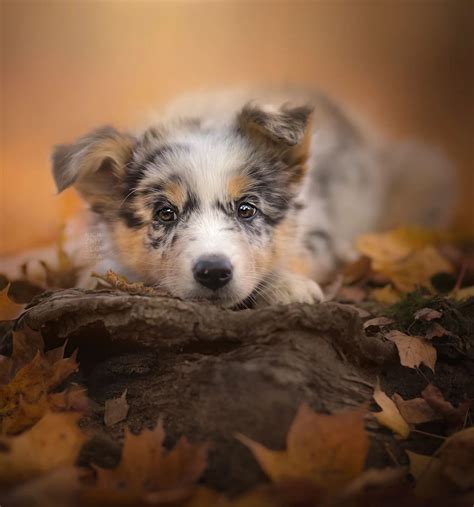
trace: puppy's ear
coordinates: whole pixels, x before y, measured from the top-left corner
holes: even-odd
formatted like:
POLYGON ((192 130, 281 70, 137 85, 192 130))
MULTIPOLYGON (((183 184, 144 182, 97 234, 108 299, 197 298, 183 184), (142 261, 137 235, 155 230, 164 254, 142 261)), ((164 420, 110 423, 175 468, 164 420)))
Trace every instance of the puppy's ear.
POLYGON ((250 137, 255 143, 262 144, 278 152, 281 157, 291 166, 296 165, 304 165, 308 157, 311 137, 311 123, 313 108, 307 105, 295 107, 284 105, 279 108, 261 107, 249 102, 238 115, 238 123, 240 130, 250 137))
POLYGON ((73 185, 84 199, 92 205, 99 207, 108 206, 119 194, 119 188, 120 182, 126 171, 126 164, 130 160, 134 144, 134 138, 130 135, 120 133, 112 127, 102 127, 79 139, 73 144, 56 146, 52 154, 52 170, 58 193, 73 185))

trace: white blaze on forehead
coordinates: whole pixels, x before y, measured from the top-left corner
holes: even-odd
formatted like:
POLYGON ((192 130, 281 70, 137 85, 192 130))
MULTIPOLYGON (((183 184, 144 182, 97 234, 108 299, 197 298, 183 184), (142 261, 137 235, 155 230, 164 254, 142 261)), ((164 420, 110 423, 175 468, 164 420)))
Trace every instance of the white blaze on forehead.
MULTIPOLYGON (((184 182, 202 204, 213 203, 217 200, 223 200, 227 193, 229 178, 245 165, 251 153, 251 149, 243 139, 229 131, 220 132, 198 131, 174 135, 166 141, 166 144, 177 145, 176 151, 166 155, 162 161, 166 172, 161 174, 182 176, 184 182), (180 145, 184 149, 179 149, 180 145)), ((160 175, 152 170, 147 171, 147 176, 160 175)))

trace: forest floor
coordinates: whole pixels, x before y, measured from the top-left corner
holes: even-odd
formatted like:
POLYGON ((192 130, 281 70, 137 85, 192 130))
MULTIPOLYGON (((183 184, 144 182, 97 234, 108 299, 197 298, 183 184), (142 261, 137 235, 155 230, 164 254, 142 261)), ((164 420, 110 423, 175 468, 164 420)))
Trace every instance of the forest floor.
POLYGON ((95 290, 75 289, 78 269, 59 243, 57 266, 43 264, 43 276, 32 276, 26 265, 21 279, 0 278, 0 506, 30 506, 149 505, 195 507, 413 506, 470 506, 474 504, 474 253, 473 243, 425 230, 399 229, 381 234, 370 234, 359 238, 360 261, 342 268, 325 290, 328 301, 318 305, 298 304, 234 311, 199 302, 179 300, 111 272, 98 276, 95 290))

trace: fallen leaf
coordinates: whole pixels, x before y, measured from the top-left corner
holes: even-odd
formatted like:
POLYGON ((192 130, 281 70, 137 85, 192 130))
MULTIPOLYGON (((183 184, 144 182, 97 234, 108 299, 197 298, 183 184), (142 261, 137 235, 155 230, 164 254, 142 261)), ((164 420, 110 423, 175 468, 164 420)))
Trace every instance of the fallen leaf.
POLYGON ((127 389, 125 389, 122 395, 118 398, 107 400, 105 403, 104 420, 105 426, 111 426, 117 423, 126 419, 129 410, 129 406, 126 400, 127 389))
POLYGON ((470 400, 466 400, 460 403, 458 407, 454 407, 450 402, 445 399, 441 391, 437 387, 430 383, 422 392, 421 394, 423 398, 434 411, 441 415, 448 425, 448 431, 451 433, 458 430, 464 426, 466 416, 470 406, 470 400))
POLYGON ((395 392, 393 399, 404 420, 409 424, 419 424, 439 419, 439 415, 433 410, 423 398, 417 398, 405 400, 395 392))
POLYGON ((474 426, 458 432, 453 435, 445 441, 439 452, 439 456, 441 461, 441 470, 442 476, 446 478, 452 486, 456 487, 457 491, 465 492, 474 487, 474 426))
POLYGON ((380 263, 394 263, 405 259, 414 251, 439 242, 441 238, 439 234, 433 231, 417 228, 405 228, 401 227, 382 233, 371 233, 360 236, 357 241, 357 247, 360 252, 368 257, 373 261, 380 263))
POLYGON ((160 423, 153 431, 145 430, 139 435, 135 436, 126 429, 121 461, 115 469, 104 469, 96 467, 97 476, 96 485, 84 489, 83 496, 87 501, 102 505, 134 505, 140 502, 144 502, 157 504, 164 503, 179 503, 191 498, 196 488, 196 483, 206 468, 208 444, 190 444, 184 437, 179 440, 174 449, 168 452, 163 447, 165 433, 160 423))
POLYGON ((73 465, 86 438, 77 425, 80 415, 76 413, 49 413, 36 423, 32 428, 18 436, 0 439, 2 451, 0 453, 0 483, 4 485, 10 485, 22 482, 60 467, 73 465))
POLYGON ((10 285, 10 284, 3 288, 0 292, 0 321, 4 321, 13 320, 23 311, 25 305, 15 303, 8 297, 8 293, 10 285))
POLYGON ((56 506, 64 507, 77 505, 76 501, 81 484, 80 480, 85 474, 84 470, 72 466, 68 466, 55 469, 45 474, 28 481, 10 490, 4 500, 4 504, 13 507, 33 507, 56 506))
POLYGON ((410 462, 409 470, 416 480, 415 493, 421 498, 428 499, 437 497, 441 495, 455 491, 463 493, 474 489, 474 426, 456 433, 447 439, 438 451, 436 457, 422 455, 407 451, 410 462))
POLYGON ((372 468, 365 471, 358 477, 356 478, 345 488, 341 492, 338 496, 338 499, 343 500, 343 499, 352 500, 359 495, 363 495, 366 491, 370 490, 372 491, 376 488, 381 488, 384 490, 391 485, 400 484, 403 480, 406 474, 404 470, 400 468, 392 468, 376 469, 372 468))
POLYGON ((38 351, 43 351, 44 347, 44 343, 40 333, 25 326, 21 331, 14 331, 12 338, 12 353, 11 357, 14 362, 16 367, 25 365, 33 359, 38 351))
POLYGON ((45 282, 47 287, 52 288, 71 288, 76 286, 79 278, 79 275, 83 267, 75 264, 65 249, 66 238, 65 227, 62 227, 61 231, 58 237, 56 248, 57 256, 57 263, 54 267, 44 261, 40 260, 39 263, 43 268, 45 275, 45 282))
POLYGON ((416 496, 423 499, 433 498, 440 494, 444 494, 444 488, 441 476, 441 460, 435 457, 418 454, 410 451, 406 451, 409 459, 409 472, 416 479, 415 490, 416 496))
POLYGON ((131 282, 124 276, 116 273, 109 269, 106 273, 102 275, 94 273, 91 276, 99 280, 103 285, 125 292, 132 294, 139 294, 162 295, 166 293, 159 289, 154 287, 145 286, 142 282, 131 282))
POLYGON ((396 405, 381 389, 379 384, 377 384, 373 396, 374 400, 382 410, 381 412, 373 412, 372 414, 380 424, 390 429, 403 439, 407 438, 410 433, 410 427, 401 415, 396 405))
POLYGON ((442 317, 442 313, 436 310, 429 308, 422 308, 418 310, 417 310, 414 315, 415 320, 430 321, 436 319, 438 319, 442 317))
POLYGON ((387 285, 382 288, 373 289, 371 293, 371 298, 378 302, 383 304, 392 305, 400 301, 402 297, 401 293, 395 289, 391 285, 387 285))
POLYGON ((421 286, 432 289, 431 279, 435 274, 454 271, 451 263, 441 255, 435 246, 444 238, 441 234, 429 230, 398 228, 384 233, 368 234, 360 237, 357 242, 357 246, 360 252, 370 258, 372 262, 372 268, 375 272, 386 276, 394 285, 399 290, 403 292, 410 292, 421 286))
POLYGON ((364 428, 365 409, 361 409, 330 415, 314 413, 306 404, 302 403, 287 434, 287 449, 283 451, 273 451, 243 435, 239 434, 235 437, 249 448, 265 473, 276 483, 291 480, 308 480, 317 488, 321 488, 325 491, 334 491, 347 484, 362 472, 368 450, 368 438, 364 428))
MULTIPOLYGON (((228 505, 232 507, 284 507, 313 506, 320 505, 324 496, 323 492, 310 481, 293 479, 267 485, 262 485, 240 496, 228 504, 224 504, 225 507, 228 505)), ((221 507, 220 503, 215 507, 221 507)))
POLYGON ((396 330, 385 333, 385 337, 394 343, 397 347, 399 354, 401 365, 411 368, 418 368, 422 362, 434 372, 437 356, 436 349, 427 340, 420 336, 411 336, 396 330))
POLYGON ((444 336, 451 336, 452 334, 441 325, 437 322, 433 322, 430 327, 426 333, 425 337, 427 340, 431 340, 434 338, 436 338, 444 336))
POLYGON ((379 317, 373 318, 364 322, 363 327, 365 329, 367 329, 371 327, 379 328, 384 327, 390 325, 394 323, 394 320, 390 318, 382 316, 383 317, 379 317))
POLYGON ((474 286, 469 286, 471 287, 467 287, 456 289, 451 293, 451 297, 454 299, 458 301, 462 301, 469 298, 474 297, 474 286))
POLYGON ((0 386, 0 428, 2 432, 15 433, 29 426, 42 416, 50 408, 55 408, 48 402, 59 397, 51 398, 47 395, 58 386, 78 368, 75 353, 71 357, 52 362, 38 349, 34 358, 27 364, 21 367, 7 384, 0 386))

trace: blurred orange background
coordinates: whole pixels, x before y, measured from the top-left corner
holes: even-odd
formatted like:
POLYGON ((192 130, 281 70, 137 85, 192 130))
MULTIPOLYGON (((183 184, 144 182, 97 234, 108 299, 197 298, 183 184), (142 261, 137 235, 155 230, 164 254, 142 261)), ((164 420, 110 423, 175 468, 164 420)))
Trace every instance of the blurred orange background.
POLYGON ((440 146, 457 163, 463 184, 456 224, 464 229, 474 225, 474 191, 473 150, 474 114, 473 21, 474 5, 472 1, 442 1, 350 0, 310 2, 291 1, 78 1, 2 1, 1 110, 0 255, 48 243, 57 235, 60 225, 80 206, 72 190, 56 198, 47 155, 54 144, 70 140, 97 126, 110 123, 122 127, 135 125, 143 113, 180 93, 204 86, 214 87, 252 83, 302 83, 321 87, 365 116, 385 134, 399 138, 414 138, 440 146))

